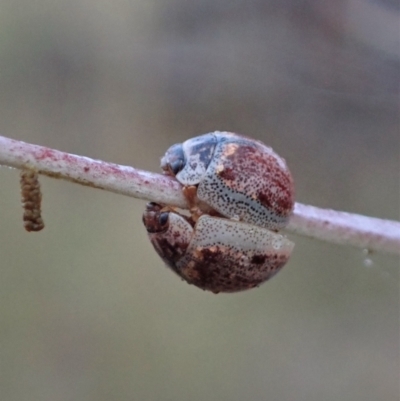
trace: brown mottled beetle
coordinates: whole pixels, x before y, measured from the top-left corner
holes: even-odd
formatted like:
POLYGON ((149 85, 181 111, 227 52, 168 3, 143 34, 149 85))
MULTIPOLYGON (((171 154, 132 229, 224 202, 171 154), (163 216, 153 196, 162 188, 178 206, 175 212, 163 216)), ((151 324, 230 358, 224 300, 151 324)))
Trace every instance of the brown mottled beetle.
POLYGON ((294 187, 292 177, 284 159, 279 156, 269 147, 258 141, 231 133, 225 132, 214 132, 190 139, 181 144, 176 144, 170 147, 161 161, 161 167, 166 173, 174 176, 184 187, 184 192, 192 206, 196 206, 205 213, 210 213, 210 208, 225 217, 245 222, 273 230, 278 230, 284 227, 287 223, 294 206, 294 187))
POLYGON ((161 162, 161 166, 165 173, 172 175, 184 186, 184 193, 191 207, 191 218, 178 213, 172 207, 149 203, 143 216, 143 221, 155 250, 172 270, 189 283, 213 292, 234 292, 256 287, 270 278, 280 270, 290 257, 294 244, 283 236, 274 232, 286 225, 294 205, 294 193, 293 180, 284 160, 271 149, 258 141, 231 133, 215 132, 193 138, 169 148, 161 162))
POLYGON ((195 224, 192 219, 172 211, 170 207, 163 207, 155 203, 149 203, 143 216, 143 221, 147 229, 149 237, 156 251, 164 261, 173 271, 190 284, 215 293, 224 292, 234 292, 249 289, 257 286, 266 281, 278 272, 287 261, 292 251, 294 244, 283 236, 264 228, 224 218, 212 217, 206 214, 199 217, 195 224))

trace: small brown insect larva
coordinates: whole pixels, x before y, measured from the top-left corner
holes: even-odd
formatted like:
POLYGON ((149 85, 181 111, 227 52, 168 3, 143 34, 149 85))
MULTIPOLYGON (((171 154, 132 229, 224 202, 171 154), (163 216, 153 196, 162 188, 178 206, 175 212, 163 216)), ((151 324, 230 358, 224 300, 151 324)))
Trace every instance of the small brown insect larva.
POLYGON ((41 214, 41 204, 42 196, 37 171, 30 169, 22 169, 20 176, 20 183, 21 187, 22 203, 24 210, 23 219, 24 223, 24 227, 28 232, 35 231, 41 231, 44 227, 44 223, 41 214))

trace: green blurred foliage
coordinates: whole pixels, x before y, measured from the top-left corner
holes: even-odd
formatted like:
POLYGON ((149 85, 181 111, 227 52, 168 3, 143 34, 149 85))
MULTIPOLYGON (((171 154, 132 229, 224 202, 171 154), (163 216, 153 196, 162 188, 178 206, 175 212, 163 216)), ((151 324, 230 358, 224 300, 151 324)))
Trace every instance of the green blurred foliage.
MULTIPOLYGON (((285 157, 294 174, 299 202, 394 219, 399 219, 399 92, 400 62, 398 34, 399 9, 395 2, 343 1, 192 1, 50 1, 4 0, 0 5, 0 133, 4 135, 74 153, 159 172, 159 158, 168 146, 189 137, 214 130, 231 130, 261 139, 285 157)), ((278 276, 259 289, 239 294, 215 296, 181 282, 163 266, 146 237, 141 218, 144 202, 43 177, 43 215, 47 226, 41 234, 23 232, 17 171, 2 167, 0 171, 1 192, 0 225, 0 391, 2 401, 39 400, 261 400, 354 401, 397 400, 399 395, 399 258, 387 255, 366 255, 356 250, 292 236, 297 243, 292 259, 278 276)))

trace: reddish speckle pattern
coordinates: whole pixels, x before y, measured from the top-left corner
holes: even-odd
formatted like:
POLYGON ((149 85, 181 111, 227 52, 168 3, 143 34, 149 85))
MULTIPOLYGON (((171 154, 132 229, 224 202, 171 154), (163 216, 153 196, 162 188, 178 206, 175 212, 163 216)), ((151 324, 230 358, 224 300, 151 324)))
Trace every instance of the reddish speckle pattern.
POLYGON ((192 225, 182 216, 176 213, 171 213, 168 208, 154 203, 150 203, 146 205, 146 210, 143 215, 143 222, 148 232, 149 238, 156 251, 168 266, 174 271, 179 274, 176 270, 176 263, 183 257, 186 252, 187 247, 192 237, 193 229, 192 225), (168 218, 166 224, 161 224, 160 215, 168 213, 168 218))
POLYGON ((42 147, 44 148, 40 148, 40 150, 37 154, 36 158, 39 160, 49 159, 56 160, 58 159, 57 154, 58 152, 48 148, 42 147))
MULTIPOLYGON (((183 168, 176 174, 176 179, 186 187, 197 186, 197 198, 200 202, 197 206, 202 210, 204 204, 226 217, 231 218, 275 230, 283 228, 287 223, 294 206, 294 186, 292 177, 284 159, 275 153, 271 148, 256 140, 227 132, 214 132, 190 139, 181 144, 173 145, 166 153, 162 160, 163 170, 171 172, 168 166, 179 158, 182 162, 183 168)), ((188 200, 191 207, 195 206, 189 198, 188 200)))
POLYGON ((190 284, 215 293, 241 291, 258 286, 273 276, 283 267, 290 257, 294 244, 281 235, 271 231, 283 228, 287 223, 294 206, 294 187, 292 178, 285 161, 270 148, 255 140, 227 132, 216 132, 190 139, 181 144, 173 145, 166 153, 161 162, 163 170, 168 174, 176 174, 176 179, 184 185, 183 192, 191 208, 191 220, 173 211, 168 212, 168 225, 164 225, 165 211, 161 205, 149 204, 143 218, 150 239, 156 251, 171 269, 190 284), (221 215, 225 217, 213 217, 209 215, 221 215))
POLYGON ((187 282, 205 290, 211 291, 215 293, 224 292, 237 292, 258 286, 276 274, 288 260, 294 245, 284 237, 263 228, 222 218, 212 217, 205 215, 201 216, 195 225, 183 216, 173 212, 169 212, 167 226, 159 226, 159 217, 163 210, 162 206, 154 204, 149 204, 143 216, 143 220, 154 248, 171 269, 187 282))
POLYGON ((194 229, 193 237, 184 256, 177 264, 177 269, 185 280, 201 288, 215 293, 222 292, 237 292, 258 286, 276 274, 284 265, 288 261, 294 245, 284 237, 263 228, 221 218, 217 218, 203 215, 198 221, 194 229))
POLYGON ((201 181, 198 187, 198 198, 211 206, 220 213, 227 217, 233 218, 260 226, 276 230, 285 226, 294 206, 294 184, 289 170, 284 160, 271 149, 260 142, 233 134, 215 133, 219 141, 206 174, 201 181))

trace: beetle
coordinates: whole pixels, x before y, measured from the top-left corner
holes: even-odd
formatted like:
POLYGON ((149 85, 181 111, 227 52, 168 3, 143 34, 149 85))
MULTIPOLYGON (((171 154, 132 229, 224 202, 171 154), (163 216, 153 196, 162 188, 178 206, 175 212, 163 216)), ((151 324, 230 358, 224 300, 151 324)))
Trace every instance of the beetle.
POLYGON ((293 179, 284 159, 275 153, 271 148, 256 140, 232 133, 216 131, 189 139, 181 144, 175 144, 168 149, 161 161, 161 167, 166 174, 174 176, 183 186, 184 193, 187 198, 192 209, 200 210, 199 214, 205 212, 209 214, 218 213, 225 217, 263 227, 276 231, 286 226, 294 206, 294 188, 293 179))
POLYGON ((237 134, 217 131, 192 138, 180 144, 175 144, 168 149, 161 161, 161 167, 164 173, 175 177, 183 186, 183 192, 190 206, 190 216, 179 213, 172 206, 149 203, 143 215, 143 221, 152 244, 158 254, 171 269, 184 280, 198 287, 215 293, 241 291, 258 286, 272 277, 283 267, 290 257, 294 244, 285 237, 276 232, 286 225, 294 206, 294 190, 293 179, 284 159, 263 143, 237 134))
POLYGON ((265 228, 238 221, 203 214, 195 222, 192 218, 176 212, 172 207, 149 202, 143 215, 143 221, 154 249, 169 267, 179 276, 187 282, 204 290, 208 290, 215 293, 240 291, 256 287, 269 279, 277 273, 288 260, 294 246, 292 242, 283 236, 265 228))

